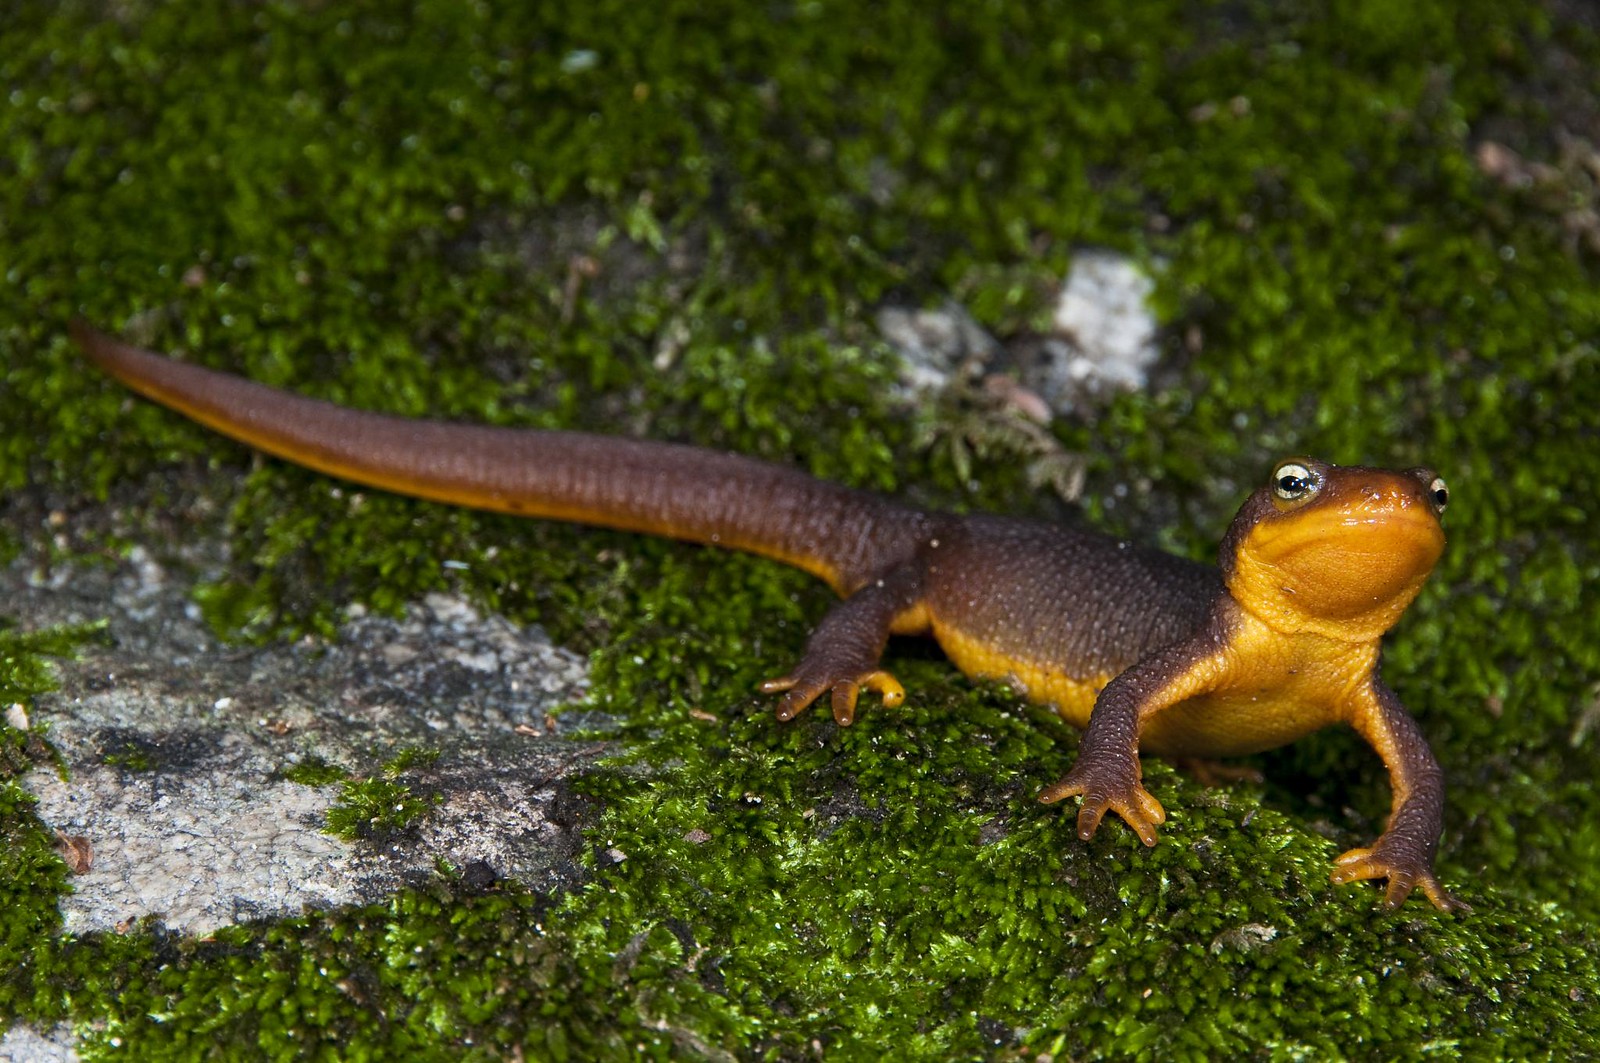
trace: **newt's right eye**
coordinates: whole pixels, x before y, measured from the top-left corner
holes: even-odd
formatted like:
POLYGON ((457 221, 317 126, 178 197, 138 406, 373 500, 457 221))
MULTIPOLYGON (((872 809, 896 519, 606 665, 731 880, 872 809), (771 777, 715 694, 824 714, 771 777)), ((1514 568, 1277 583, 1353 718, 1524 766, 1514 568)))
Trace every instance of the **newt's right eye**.
POLYGON ((1429 486, 1428 491, 1437 511, 1441 513, 1445 510, 1449 500, 1449 491, 1443 477, 1434 477, 1429 486))
POLYGON ((1287 502, 1303 501, 1316 491, 1319 485, 1317 477, 1307 466, 1298 462, 1290 461, 1282 464, 1275 469, 1272 477, 1275 494, 1281 500, 1287 502))

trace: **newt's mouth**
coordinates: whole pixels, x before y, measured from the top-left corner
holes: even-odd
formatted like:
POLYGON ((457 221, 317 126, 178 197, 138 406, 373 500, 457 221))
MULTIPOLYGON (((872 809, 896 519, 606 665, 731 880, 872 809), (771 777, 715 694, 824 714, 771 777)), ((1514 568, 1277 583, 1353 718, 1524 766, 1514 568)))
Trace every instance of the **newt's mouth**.
POLYGON ((1332 624, 1341 631, 1372 633, 1387 629, 1414 598, 1442 554, 1446 541, 1437 511, 1411 478, 1391 475, 1374 478, 1369 469, 1359 482, 1329 480, 1322 495, 1309 504, 1259 520, 1241 544, 1235 568, 1235 591, 1247 605, 1301 618, 1294 623, 1332 624))
POLYGON ((1439 559, 1445 543, 1444 532, 1435 514, 1425 504, 1379 505, 1362 504, 1362 500, 1355 505, 1328 504, 1307 508, 1283 519, 1262 522, 1249 537, 1249 547, 1264 560, 1277 564, 1289 563, 1297 555, 1317 555, 1331 559, 1343 553, 1361 556, 1386 553, 1410 558, 1426 572, 1439 559))

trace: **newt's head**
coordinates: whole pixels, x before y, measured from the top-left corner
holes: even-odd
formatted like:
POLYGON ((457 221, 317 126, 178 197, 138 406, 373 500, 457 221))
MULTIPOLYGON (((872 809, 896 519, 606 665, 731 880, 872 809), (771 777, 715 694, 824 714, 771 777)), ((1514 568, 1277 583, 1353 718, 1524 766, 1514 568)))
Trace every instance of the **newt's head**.
POLYGON ((1279 462, 1268 484, 1253 494, 1242 507, 1221 545, 1221 564, 1230 593, 1241 605, 1274 627, 1290 631, 1311 630, 1350 639, 1375 638, 1394 624, 1419 591, 1443 550, 1445 537, 1439 520, 1449 496, 1444 481, 1429 469, 1392 470, 1336 466, 1303 457, 1279 462))

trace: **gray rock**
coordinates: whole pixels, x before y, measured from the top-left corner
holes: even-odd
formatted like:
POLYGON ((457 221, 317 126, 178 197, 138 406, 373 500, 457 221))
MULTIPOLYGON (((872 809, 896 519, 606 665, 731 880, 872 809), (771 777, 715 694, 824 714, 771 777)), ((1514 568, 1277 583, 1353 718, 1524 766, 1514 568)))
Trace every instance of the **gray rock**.
POLYGON ((0 1063, 74 1063, 79 1058, 74 1047, 76 1042, 69 1027, 62 1025, 43 1032, 24 1026, 13 1026, 0 1037, 0 1063))
POLYGON ((109 638, 61 667, 62 690, 37 701, 33 714, 68 763, 67 779, 40 767, 23 782, 39 799, 38 813, 88 864, 61 905, 68 931, 108 929, 145 916, 195 935, 235 922, 380 899, 402 885, 426 880, 443 860, 486 881, 510 876, 544 889, 575 878, 581 803, 565 782, 604 751, 604 743, 576 738, 575 729, 605 721, 594 713, 552 717, 549 710, 585 695, 585 662, 550 643, 541 630, 482 615, 461 597, 432 594, 395 620, 352 608, 337 638, 251 648, 221 645, 207 631, 190 599, 193 572, 217 564, 203 543, 160 561, 138 547, 116 568, 67 567, 46 573, 17 564, 0 571, 0 594, 30 628, 108 618, 109 638), (399 749, 419 746, 439 753, 436 761, 407 770, 400 779, 438 802, 420 821, 386 838, 350 843, 324 833, 325 815, 340 795, 340 784, 313 786, 291 781, 283 773, 310 757, 370 776, 399 749))
POLYGON ((985 390, 1039 423, 1048 423, 1052 414, 1100 404, 1118 392, 1145 388, 1149 370, 1159 361, 1158 324, 1149 303, 1155 283, 1134 260, 1104 249, 1078 252, 1056 299, 1049 333, 1025 332, 996 340, 961 305, 951 302, 936 309, 882 308, 876 317, 880 333, 902 358, 901 380, 910 402, 922 401, 926 395, 981 380, 985 390))

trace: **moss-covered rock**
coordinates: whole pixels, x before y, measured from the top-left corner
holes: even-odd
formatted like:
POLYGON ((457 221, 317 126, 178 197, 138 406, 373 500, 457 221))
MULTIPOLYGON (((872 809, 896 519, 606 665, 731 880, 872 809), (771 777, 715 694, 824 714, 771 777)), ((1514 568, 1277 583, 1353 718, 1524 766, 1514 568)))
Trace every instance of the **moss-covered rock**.
MULTIPOLYGON (((626 720, 619 736, 652 773, 590 779, 607 804, 592 883, 557 900, 442 881, 384 904, 180 940, 137 926, 126 935, 52 936, 51 910, 66 877, 20 791, 0 788, 0 1020, 80 1023, 100 1049, 166 1059, 255 1044, 264 1055, 582 1058, 631 1055, 1230 1058, 1600 1055, 1595 690, 1600 671, 1600 556, 1591 527, 1600 468, 1600 287, 1571 217, 1478 167, 1487 135, 1538 161, 1593 92, 1549 84, 1548 69, 1593 70, 1600 42, 1560 9, 1490 0, 1255 3, 889 4, 584 3, 154 4, 23 5, 0 30, 0 469, 6 550, 70 559, 120 542, 57 539, 39 513, 91 505, 118 484, 135 513, 161 507, 160 464, 211 460, 241 470, 231 523, 236 568, 201 597, 216 623, 257 638, 328 627, 348 600, 390 609, 446 584, 594 651, 594 698, 626 720), (814 719, 779 728, 745 692, 792 657, 827 596, 800 576, 748 558, 342 492, 314 476, 245 454, 83 372, 63 337, 71 313, 261 380, 358 405, 501 424, 599 427, 738 449, 940 504, 1046 512, 1004 461, 964 480, 890 396, 893 364, 869 328, 875 305, 959 297, 992 330, 1024 328, 1033 291, 1084 246, 1111 246, 1155 262, 1170 340, 1160 385, 1058 433, 1090 456, 1089 518, 1204 557, 1242 494, 1280 452, 1440 468, 1453 488, 1446 562, 1390 646, 1386 674, 1429 732, 1452 784, 1441 874, 1476 910, 1453 920, 1418 903, 1381 915, 1372 890, 1327 885, 1330 856, 1373 832, 1388 803, 1382 769, 1353 739, 1323 735, 1263 761, 1267 785, 1210 791, 1159 767, 1150 776, 1174 819, 1153 851, 1110 828, 1089 847, 1030 794, 1069 763, 1074 736, 913 646, 894 651, 912 701, 841 731, 814 719)), ((0 642, 24 671, 49 646, 0 642)))

